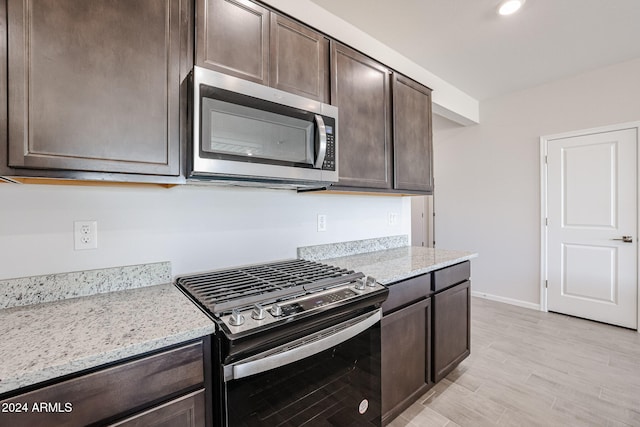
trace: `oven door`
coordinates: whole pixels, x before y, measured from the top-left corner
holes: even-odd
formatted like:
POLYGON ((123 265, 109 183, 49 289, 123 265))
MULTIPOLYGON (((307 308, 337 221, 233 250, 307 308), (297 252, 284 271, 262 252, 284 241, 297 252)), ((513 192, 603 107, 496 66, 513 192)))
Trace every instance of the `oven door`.
POLYGON ((227 421, 228 426, 287 426, 296 427, 305 425, 322 426, 381 426, 380 333, 380 309, 330 328, 252 357, 224 366, 227 421))

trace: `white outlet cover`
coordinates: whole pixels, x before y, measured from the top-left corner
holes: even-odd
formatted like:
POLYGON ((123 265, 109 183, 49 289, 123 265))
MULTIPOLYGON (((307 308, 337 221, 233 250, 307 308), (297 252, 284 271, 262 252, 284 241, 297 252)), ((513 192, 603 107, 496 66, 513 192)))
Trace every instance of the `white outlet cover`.
POLYGON ((97 221, 74 221, 74 250, 82 250, 97 249, 97 221))
POLYGON ((388 225, 393 226, 397 225, 398 221, 398 214, 395 212, 389 212, 388 215, 388 225))
POLYGON ((317 217, 317 231, 320 232, 326 232, 327 228, 327 216, 324 214, 318 214, 317 217))

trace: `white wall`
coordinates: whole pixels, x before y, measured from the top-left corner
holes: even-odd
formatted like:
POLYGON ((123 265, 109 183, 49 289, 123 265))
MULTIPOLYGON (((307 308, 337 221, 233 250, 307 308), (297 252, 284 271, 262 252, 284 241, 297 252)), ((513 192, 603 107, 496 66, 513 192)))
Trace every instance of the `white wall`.
POLYGON ((171 261, 174 275, 223 267, 277 260, 296 257, 296 247, 303 246, 410 233, 410 198, 314 194, 297 194, 292 191, 280 190, 185 186, 168 189, 159 187, 96 187, 0 184, 0 279, 163 261, 171 261), (98 220, 98 250, 73 251, 73 220, 98 220), (317 213, 327 214, 328 231, 317 233, 317 213), (388 226, 388 212, 399 213, 399 223, 394 226, 388 226))
POLYGON ((539 136, 640 120, 640 58, 530 89, 482 102, 480 124, 464 128, 442 119, 436 121, 438 125, 434 133, 436 236, 436 246, 440 248, 467 249, 477 251, 481 255, 472 264, 473 287, 474 291, 535 305, 539 304, 540 256, 540 195, 539 136))

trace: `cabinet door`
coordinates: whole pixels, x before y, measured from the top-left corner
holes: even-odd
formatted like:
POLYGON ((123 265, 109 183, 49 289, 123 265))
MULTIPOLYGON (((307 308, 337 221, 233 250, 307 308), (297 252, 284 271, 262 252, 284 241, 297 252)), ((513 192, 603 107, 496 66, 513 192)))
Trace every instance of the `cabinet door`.
MULTIPOLYGON (((6 147, 7 139, 7 66, 7 44, 6 31, 7 27, 6 22, 6 2, 0 2, 0 148, 6 147)), ((0 162, 5 163, 0 166, 0 171, 2 171, 2 166, 6 166, 6 149, 3 149, 4 153, 0 153, 0 162)))
POLYGON ((329 40, 321 34, 293 21, 275 13, 271 13, 270 33, 270 85, 276 88, 327 103, 329 102, 329 40))
POLYGON ((120 422, 110 425, 114 427, 167 427, 171 426, 190 427, 205 427, 205 390, 200 390, 151 409, 120 422))
POLYGON ((431 371, 430 362, 431 357, 430 338, 431 307, 430 299, 426 299, 386 316, 382 320, 381 338, 382 344, 382 403, 383 423, 390 421, 408 407, 430 387, 432 383, 430 375, 431 371))
POLYGON ((339 123, 338 127, 339 145, 339 186, 391 189, 390 107, 390 71, 382 65, 355 51, 337 43, 333 43, 332 58, 332 75, 331 92, 332 104, 339 108, 339 123))
POLYGON ((18 168, 70 170, 168 175, 178 175, 180 171, 179 110, 181 45, 188 10, 187 1, 129 0, 16 0, 8 2, 9 140, 9 166, 18 168))
POLYGON ((393 131, 394 189, 403 190, 423 191, 430 194, 433 190, 432 175, 432 137, 431 114, 431 90, 401 75, 394 74, 393 86, 394 124, 393 131))
POLYGON ((438 382, 450 372, 463 360, 470 354, 470 282, 466 281, 433 296, 433 352, 434 381, 438 382))
POLYGON ((196 65, 200 66, 266 85, 269 83, 268 73, 269 67, 269 10, 247 0, 197 0, 197 8, 196 65))

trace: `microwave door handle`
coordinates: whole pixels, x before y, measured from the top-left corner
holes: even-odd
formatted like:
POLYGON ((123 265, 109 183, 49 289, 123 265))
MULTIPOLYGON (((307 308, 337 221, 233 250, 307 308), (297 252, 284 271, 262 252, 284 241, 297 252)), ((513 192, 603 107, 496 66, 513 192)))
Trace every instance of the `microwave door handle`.
POLYGON ((320 147, 319 146, 318 156, 314 165, 314 168, 321 169, 326 155, 327 143, 327 137, 325 124, 322 116, 316 114, 315 119, 317 126, 318 130, 320 147))
POLYGON ((367 330, 382 319, 381 310, 377 309, 373 314, 346 328, 333 333, 300 346, 267 356, 262 358, 244 362, 241 361, 234 364, 224 366, 224 381, 226 382, 239 379, 278 368, 290 364, 307 357, 314 355, 331 348, 348 340, 367 330))

